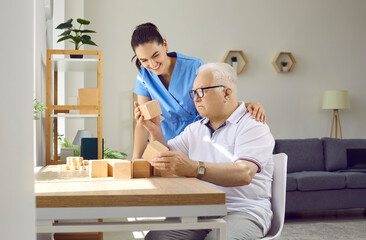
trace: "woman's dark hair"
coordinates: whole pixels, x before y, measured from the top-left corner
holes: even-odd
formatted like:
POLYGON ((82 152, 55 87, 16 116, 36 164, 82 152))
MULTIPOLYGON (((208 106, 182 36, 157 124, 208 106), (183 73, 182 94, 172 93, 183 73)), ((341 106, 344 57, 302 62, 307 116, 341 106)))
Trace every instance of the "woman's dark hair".
MULTIPOLYGON (((150 23, 143 23, 145 24, 138 25, 135 29, 132 35, 131 40, 131 46, 134 52, 136 47, 142 44, 150 42, 156 42, 159 44, 163 44, 163 39, 160 33, 159 34, 159 30, 154 24, 150 23)), ((138 70, 141 70, 141 63, 137 57, 135 63, 138 70)), ((136 53, 131 60, 132 62, 135 57, 136 57, 136 53)))

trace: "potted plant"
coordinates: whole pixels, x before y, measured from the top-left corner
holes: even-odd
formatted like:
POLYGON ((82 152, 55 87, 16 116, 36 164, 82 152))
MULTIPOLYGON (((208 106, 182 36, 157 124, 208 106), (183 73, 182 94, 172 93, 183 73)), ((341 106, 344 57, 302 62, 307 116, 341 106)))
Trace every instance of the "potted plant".
MULTIPOLYGON (((58 36, 62 38, 59 38, 57 42, 65 41, 66 40, 70 39, 73 44, 74 42, 75 46, 75 50, 79 50, 79 48, 83 45, 90 45, 97 46, 97 44, 92 41, 90 36, 86 34, 91 33, 97 33, 93 30, 86 29, 82 29, 80 28, 84 25, 89 25, 91 21, 79 18, 78 17, 77 21, 80 25, 79 24, 79 28, 75 28, 72 23, 73 19, 72 18, 70 19, 64 23, 59 24, 56 28, 57 29, 62 29, 65 31, 58 36)), ((84 56, 82 55, 70 55, 71 58, 81 58, 84 56)))
POLYGON ((78 146, 75 146, 69 141, 61 135, 60 136, 59 134, 58 139, 60 143, 61 148, 60 155, 60 160, 65 162, 67 157, 75 156, 79 156, 80 154, 80 150, 76 148, 78 146))
POLYGON ((287 72, 288 70, 288 65, 287 67, 288 63, 289 62, 283 61, 281 62, 282 70, 283 72, 287 72))
POLYGON ((33 117, 35 117, 32 119, 36 120, 39 120, 40 119, 36 114, 43 111, 47 109, 47 107, 36 99, 34 99, 33 102, 33 109, 34 113, 33 117))

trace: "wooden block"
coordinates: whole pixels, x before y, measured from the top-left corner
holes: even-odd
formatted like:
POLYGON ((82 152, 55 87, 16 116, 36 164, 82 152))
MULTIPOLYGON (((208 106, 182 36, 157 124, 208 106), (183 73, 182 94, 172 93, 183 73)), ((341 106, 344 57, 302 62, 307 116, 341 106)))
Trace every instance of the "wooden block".
POLYGON ((91 178, 102 177, 107 177, 108 175, 108 162, 104 160, 90 160, 89 163, 89 175, 91 178))
POLYGON ((89 160, 83 160, 82 165, 84 166, 88 166, 89 164, 89 160))
POLYGON ((162 114, 162 110, 161 109, 158 101, 157 100, 153 100, 148 102, 147 102, 139 106, 141 113, 145 120, 151 119, 162 114))
POLYGON ((79 166, 79 170, 83 171, 88 170, 88 166, 79 166))
POLYGON ((71 169, 69 170, 79 170, 79 166, 73 165, 68 167, 71 169))
POLYGON ((73 161, 73 157, 67 157, 66 160, 66 165, 71 166, 73 161))
POLYGON ((150 163, 153 158, 155 158, 157 153, 160 152, 168 151, 169 150, 166 146, 161 143, 157 141, 152 141, 154 142, 150 142, 147 146, 142 157, 150 163))
POLYGON ((143 159, 134 159, 132 163, 133 174, 133 178, 146 178, 150 177, 151 173, 150 171, 151 167, 150 163, 147 160, 143 159))
POLYGON ((119 160, 121 161, 117 161, 114 163, 113 174, 114 179, 131 179, 132 177, 132 164, 130 160, 119 160))
POLYGON ((108 159, 108 177, 113 177, 116 179, 131 179, 132 177, 132 164, 130 160, 112 159, 108 159))
POLYGON ((58 170, 69 170, 70 169, 68 165, 64 164, 61 164, 57 166, 58 168, 58 170))
POLYGON ((75 157, 77 165, 78 166, 84 165, 83 164, 83 157, 75 157))
MULTIPOLYGON (((96 88, 79 88, 79 105, 98 105, 98 89, 96 88)), ((80 114, 98 114, 98 110, 80 110, 80 114)))

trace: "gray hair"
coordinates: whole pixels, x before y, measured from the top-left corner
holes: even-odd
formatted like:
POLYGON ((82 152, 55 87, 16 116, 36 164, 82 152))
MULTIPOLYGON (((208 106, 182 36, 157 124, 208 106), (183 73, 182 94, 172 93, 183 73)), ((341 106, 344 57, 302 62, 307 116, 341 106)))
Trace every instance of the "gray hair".
POLYGON ((226 63, 222 63, 218 62, 219 63, 208 63, 201 66, 199 68, 197 71, 197 75, 198 74, 204 71, 208 70, 212 72, 214 79, 214 84, 219 85, 223 85, 232 89, 232 91, 235 97, 237 96, 237 75, 233 67, 226 63))

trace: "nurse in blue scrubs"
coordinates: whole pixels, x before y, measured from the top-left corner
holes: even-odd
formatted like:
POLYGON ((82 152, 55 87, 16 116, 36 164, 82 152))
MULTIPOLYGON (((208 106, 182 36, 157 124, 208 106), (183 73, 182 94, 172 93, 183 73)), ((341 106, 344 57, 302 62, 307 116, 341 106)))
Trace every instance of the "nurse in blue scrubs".
MULTIPOLYGON (((136 66, 139 70, 137 76, 134 91, 137 95, 137 100, 136 107, 150 100, 158 100, 162 110, 162 115, 164 119, 161 123, 162 130, 166 141, 173 138, 183 131, 185 127, 201 118, 196 109, 193 100, 189 97, 189 92, 192 88, 194 80, 196 76, 196 71, 203 63, 200 59, 173 52, 168 53, 168 45, 166 39, 162 38, 157 27, 151 23, 147 23, 137 26, 133 33, 131 40, 131 46, 135 53, 136 61, 136 66)), ((144 127, 137 122, 134 135, 134 142, 133 159, 141 158, 143 152, 147 145, 148 133, 144 127)), ((251 114, 259 121, 265 122, 265 116, 264 111, 260 104, 256 103, 247 103, 246 106, 251 114)))

